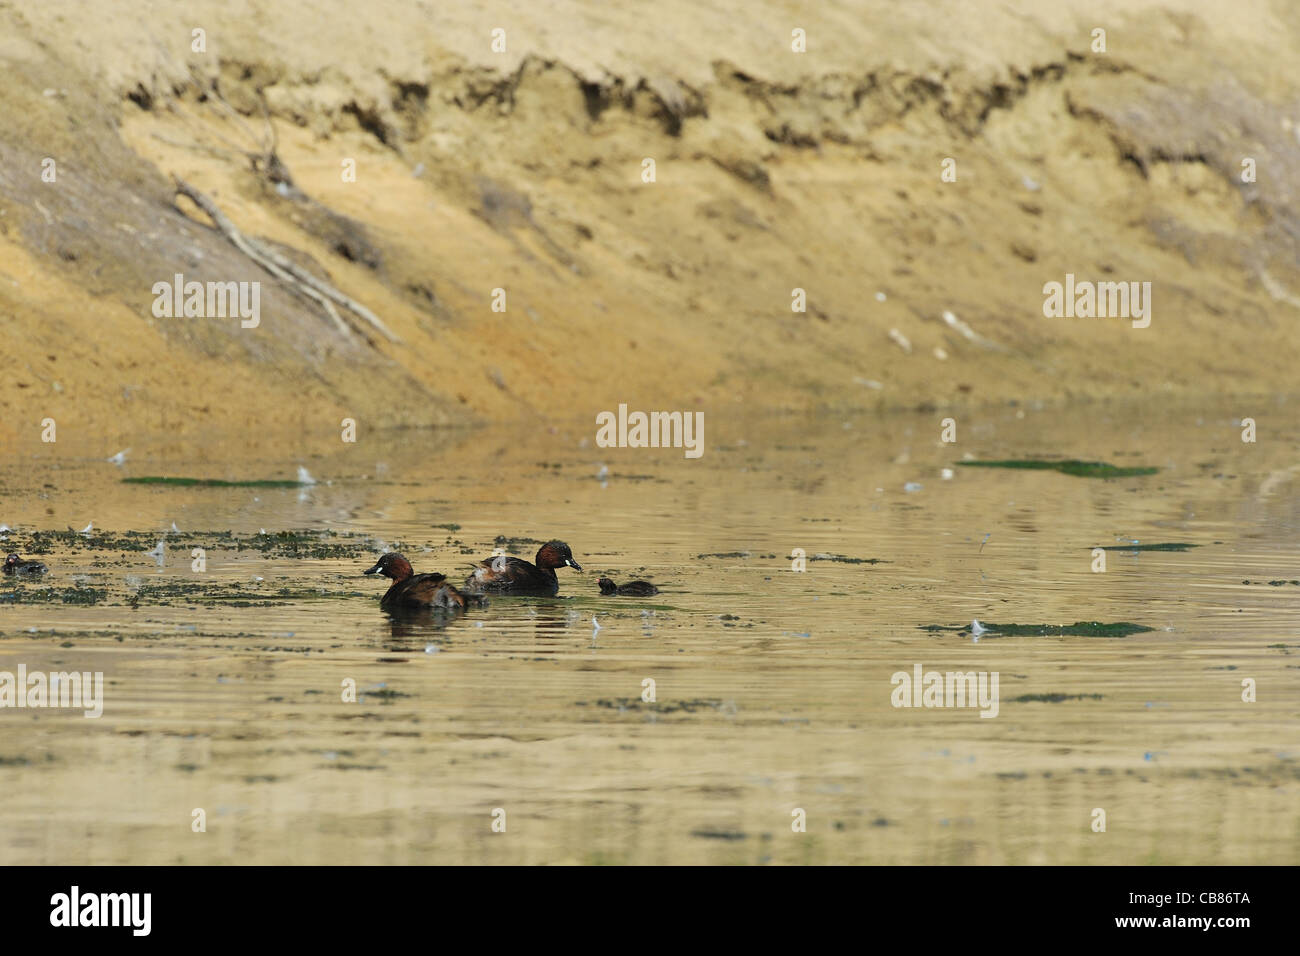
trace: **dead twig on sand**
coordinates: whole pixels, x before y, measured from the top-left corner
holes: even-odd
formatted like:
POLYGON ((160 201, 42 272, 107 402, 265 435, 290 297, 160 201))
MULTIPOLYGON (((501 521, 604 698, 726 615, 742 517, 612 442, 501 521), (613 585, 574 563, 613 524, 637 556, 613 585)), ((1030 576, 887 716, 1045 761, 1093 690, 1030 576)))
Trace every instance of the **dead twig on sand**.
POLYGON ((341 305, 375 329, 392 343, 400 341, 371 310, 347 296, 328 283, 317 278, 295 263, 258 240, 243 234, 216 206, 208 197, 177 177, 173 178, 176 193, 187 197, 209 217, 221 233, 238 249, 268 272, 283 281, 296 291, 319 304, 340 330, 346 334, 352 331, 334 306, 341 305))

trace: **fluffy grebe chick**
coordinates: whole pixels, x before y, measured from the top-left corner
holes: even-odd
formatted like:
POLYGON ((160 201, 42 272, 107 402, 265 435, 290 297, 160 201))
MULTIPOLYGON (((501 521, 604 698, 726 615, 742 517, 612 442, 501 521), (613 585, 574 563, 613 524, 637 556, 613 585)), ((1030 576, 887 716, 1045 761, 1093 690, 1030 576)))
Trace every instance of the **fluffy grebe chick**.
POLYGON ((636 596, 641 597, 654 595, 659 593, 659 589, 649 582, 637 580, 623 585, 618 585, 609 578, 601 577, 597 582, 602 595, 636 596))

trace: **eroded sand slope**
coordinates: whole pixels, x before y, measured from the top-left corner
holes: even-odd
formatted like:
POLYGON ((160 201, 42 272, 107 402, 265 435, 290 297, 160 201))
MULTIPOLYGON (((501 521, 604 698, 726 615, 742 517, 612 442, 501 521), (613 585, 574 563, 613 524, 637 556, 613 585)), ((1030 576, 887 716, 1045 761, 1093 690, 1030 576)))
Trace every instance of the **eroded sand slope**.
POLYGON ((793 4, 610 3, 210 2, 134 4, 0 1, 0 355, 6 366, 3 429, 10 437, 47 417, 108 436, 140 429, 334 428, 345 414, 375 426, 548 416, 585 418, 623 402, 642 408, 916 405, 1113 395, 1291 391, 1299 304, 1300 9, 1283 0, 1067 2, 793 4), (341 330, 321 310, 254 265, 171 187, 175 176, 203 191, 243 232, 262 239, 377 313, 401 341, 341 330), (196 281, 262 281, 262 325, 251 331, 234 319, 154 318, 152 285, 179 272, 196 281), (1044 317, 1042 286, 1069 273, 1081 279, 1152 282, 1152 323, 1044 317), (807 31, 807 53, 791 52, 792 29, 807 31), (807 313, 790 311, 794 288, 807 290, 807 313), (1242 158, 1255 159, 1257 182, 1241 182, 1242 158), (957 182, 940 181, 944 158, 956 159, 957 182), (490 310, 494 288, 507 290, 507 312, 490 310), (1095 27, 1106 29, 1107 53, 1090 49, 1095 27), (44 159, 56 160, 57 182, 41 181, 44 159), (641 181, 644 159, 656 160, 656 182, 641 181), (206 52, 191 50, 193 29, 205 30, 206 52), (506 52, 491 50, 496 27, 506 30, 506 52))

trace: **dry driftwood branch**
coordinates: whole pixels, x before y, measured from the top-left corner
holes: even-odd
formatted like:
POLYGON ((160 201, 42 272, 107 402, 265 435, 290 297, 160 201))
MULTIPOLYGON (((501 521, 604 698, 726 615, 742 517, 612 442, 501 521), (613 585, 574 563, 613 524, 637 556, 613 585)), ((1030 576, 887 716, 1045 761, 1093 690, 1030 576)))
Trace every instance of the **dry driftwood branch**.
POLYGON ((187 197, 211 219, 221 233, 239 250, 274 276, 282 280, 292 288, 321 305, 337 326, 345 333, 351 331, 333 305, 341 305, 375 329, 391 342, 401 341, 371 310, 347 296, 331 285, 321 280, 265 244, 242 233, 216 206, 208 197, 179 178, 173 177, 176 193, 187 197))

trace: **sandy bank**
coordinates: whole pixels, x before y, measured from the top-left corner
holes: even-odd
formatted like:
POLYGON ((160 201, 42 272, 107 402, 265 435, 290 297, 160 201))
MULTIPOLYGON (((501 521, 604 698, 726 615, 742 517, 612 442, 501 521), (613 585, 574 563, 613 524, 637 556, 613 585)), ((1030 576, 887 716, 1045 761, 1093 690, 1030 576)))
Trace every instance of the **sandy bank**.
POLYGON ((593 415, 623 402, 642 408, 908 406, 1005 400, 1293 390, 1300 286, 1298 11, 1286 2, 1162 2, 953 4, 859 2, 807 13, 787 4, 709 5, 564 2, 455 8, 383 0, 365 5, 321 3, 145 3, 129 15, 111 3, 0 4, 0 354, 7 366, 3 431, 37 428, 42 417, 112 436, 135 431, 314 427, 349 415, 374 426, 593 415), (204 191, 235 224, 374 311, 400 341, 342 328, 227 242, 189 201, 173 196, 173 175, 204 191), (1065 278, 1152 283, 1152 325, 1142 330, 1119 318, 1044 318, 1042 286, 1065 278), (261 281, 261 325, 244 330, 236 318, 155 318, 153 285, 178 273, 193 281, 261 281), (793 29, 807 31, 807 53, 791 52, 793 29), (1093 52, 1091 30, 1106 29, 1107 52, 1093 52), (807 312, 791 312, 793 289, 806 290, 807 312), (506 51, 492 52, 492 29, 506 30, 506 51), (1244 157, 1255 160, 1256 182, 1241 181, 1244 157), (945 158, 956 160, 956 182, 940 179, 945 158), (57 181, 42 182, 43 160, 54 159, 57 181), (494 289, 506 290, 506 312, 493 312, 494 289), (644 159, 655 160, 655 183, 642 181, 644 159), (204 29, 205 51, 192 50, 193 29, 204 29))

